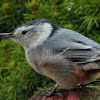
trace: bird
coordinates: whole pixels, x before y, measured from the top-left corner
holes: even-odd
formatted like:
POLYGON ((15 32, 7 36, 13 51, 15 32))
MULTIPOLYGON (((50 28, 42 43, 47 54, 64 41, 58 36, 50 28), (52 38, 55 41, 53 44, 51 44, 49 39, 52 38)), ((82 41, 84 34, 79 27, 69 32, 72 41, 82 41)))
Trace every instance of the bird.
POLYGON ((96 79, 96 78, 100 76, 100 44, 97 43, 87 37, 86 37, 79 33, 72 30, 59 27, 50 21, 44 18, 40 19, 38 19, 33 21, 19 26, 9 33, 0 33, 0 38, 9 38, 23 47, 25 51, 25 56, 27 60, 27 61, 30 65, 36 72, 53 80, 60 86, 66 89, 71 89, 75 87, 79 84, 84 84, 88 82, 88 81, 92 81, 96 79))

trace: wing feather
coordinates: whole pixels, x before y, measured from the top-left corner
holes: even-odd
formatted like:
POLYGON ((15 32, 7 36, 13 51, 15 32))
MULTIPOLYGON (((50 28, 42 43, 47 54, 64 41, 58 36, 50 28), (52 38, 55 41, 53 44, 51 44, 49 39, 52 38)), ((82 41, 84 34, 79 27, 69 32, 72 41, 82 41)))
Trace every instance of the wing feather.
POLYGON ((57 31, 56 32, 56 33, 45 42, 45 45, 50 45, 48 46, 52 47, 53 50, 61 54, 66 58, 76 63, 86 63, 100 60, 100 45, 92 40, 74 31, 66 29, 61 28, 57 31))

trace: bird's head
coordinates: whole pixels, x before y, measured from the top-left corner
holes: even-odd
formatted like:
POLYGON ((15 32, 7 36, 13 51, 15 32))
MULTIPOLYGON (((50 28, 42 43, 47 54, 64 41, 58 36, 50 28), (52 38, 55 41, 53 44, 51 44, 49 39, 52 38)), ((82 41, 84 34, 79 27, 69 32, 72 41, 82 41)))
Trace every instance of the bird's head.
POLYGON ((0 33, 0 37, 9 38, 10 38, 14 41, 19 44, 24 48, 26 48, 30 46, 35 46, 39 45, 45 41, 52 33, 56 28, 57 30, 57 26, 52 23, 49 21, 45 19, 40 19, 33 21, 26 24, 20 26, 14 29, 12 32, 8 33, 0 33))

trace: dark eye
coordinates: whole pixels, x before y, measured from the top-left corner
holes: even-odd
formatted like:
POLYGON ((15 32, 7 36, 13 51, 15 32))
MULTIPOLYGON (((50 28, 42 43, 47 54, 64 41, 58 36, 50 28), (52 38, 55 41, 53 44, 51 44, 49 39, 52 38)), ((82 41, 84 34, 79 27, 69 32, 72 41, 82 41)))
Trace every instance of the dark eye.
POLYGON ((28 31, 22 31, 22 33, 24 36, 27 32, 28 31))

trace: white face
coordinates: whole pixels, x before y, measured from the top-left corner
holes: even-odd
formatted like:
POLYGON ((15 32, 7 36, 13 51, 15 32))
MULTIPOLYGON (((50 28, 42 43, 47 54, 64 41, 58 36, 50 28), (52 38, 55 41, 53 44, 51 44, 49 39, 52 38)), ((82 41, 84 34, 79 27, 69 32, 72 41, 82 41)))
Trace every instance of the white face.
POLYGON ((27 26, 23 25, 22 26, 15 29, 12 33, 15 38, 11 38, 12 40, 19 44, 24 48, 26 48, 30 46, 35 46, 35 48, 38 44, 39 45, 48 38, 51 33, 53 29, 52 25, 50 23, 46 22, 42 23, 37 24, 39 25, 25 25, 27 26))

